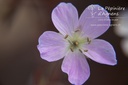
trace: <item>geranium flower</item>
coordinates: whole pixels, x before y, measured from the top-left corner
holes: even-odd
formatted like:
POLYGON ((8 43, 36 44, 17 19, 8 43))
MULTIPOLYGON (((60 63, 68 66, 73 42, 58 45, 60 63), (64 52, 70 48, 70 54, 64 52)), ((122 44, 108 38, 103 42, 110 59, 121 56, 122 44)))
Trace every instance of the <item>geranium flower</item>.
POLYGON ((47 31, 42 34, 39 38, 39 45, 37 46, 40 53, 41 58, 50 62, 59 60, 63 58, 64 58, 63 62, 61 67, 62 71, 68 74, 68 79, 72 84, 79 85, 83 84, 89 77, 90 75, 90 69, 88 64, 86 58, 89 58, 93 60, 102 64, 113 65, 114 65, 117 63, 115 55, 115 52, 111 44, 110 45, 107 41, 99 39, 94 39, 96 38, 102 34, 108 29, 110 25, 110 21, 109 16, 104 15, 103 13, 107 13, 108 12, 101 7, 102 6, 96 5, 91 5, 86 8, 78 20, 78 13, 76 8, 70 3, 60 3, 58 6, 53 9, 52 14, 52 19, 53 23, 57 29, 60 33, 55 32, 51 31, 47 31), (102 19, 103 19, 103 21, 99 20, 102 19), (93 17, 92 15, 93 13, 93 17))

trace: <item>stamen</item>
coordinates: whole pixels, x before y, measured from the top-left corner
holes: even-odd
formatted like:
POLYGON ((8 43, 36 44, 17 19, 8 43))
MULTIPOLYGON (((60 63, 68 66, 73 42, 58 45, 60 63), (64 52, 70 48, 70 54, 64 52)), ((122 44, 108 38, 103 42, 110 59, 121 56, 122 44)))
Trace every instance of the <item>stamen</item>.
POLYGON ((84 50, 84 52, 88 52, 88 50, 84 50))
POLYGON ((82 53, 81 49, 78 50, 82 53))
POLYGON ((68 41, 70 44, 74 44, 69 40, 68 41))
POLYGON ((87 36, 87 41, 89 45, 91 42, 91 41, 87 36))
POLYGON ((70 48, 70 49, 73 53, 73 48, 71 47, 70 48))
POLYGON ((68 38, 68 36, 67 34, 64 38, 64 39, 68 38))

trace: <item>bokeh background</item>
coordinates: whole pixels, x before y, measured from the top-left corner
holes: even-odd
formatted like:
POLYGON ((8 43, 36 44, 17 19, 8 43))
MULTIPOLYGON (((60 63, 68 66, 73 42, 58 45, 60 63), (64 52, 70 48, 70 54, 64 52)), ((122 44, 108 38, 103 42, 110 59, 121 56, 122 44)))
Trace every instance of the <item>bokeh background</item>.
MULTIPOLYGON (((53 8, 58 4, 63 1, 64 2, 69 2, 73 4, 78 10, 79 14, 83 13, 82 12, 88 5, 93 4, 98 4, 104 7, 107 6, 119 6, 126 7, 127 9, 128 5, 127 0, 74 0, 0 0, 0 85, 72 85, 68 82, 68 78, 67 74, 63 73, 61 70, 61 66, 62 60, 55 62, 48 63, 48 62, 41 59, 40 56, 39 52, 36 47, 38 43, 38 37, 45 31, 51 30, 52 31, 57 31, 54 26, 51 20, 51 13, 53 8)), ((116 52, 118 63, 116 66, 109 66, 100 64, 93 61, 92 60, 88 60, 90 67, 91 71, 91 75, 89 79, 86 81, 84 85, 128 85, 128 57, 124 53, 121 46, 121 42, 123 38, 123 37, 118 36, 115 32, 116 26, 111 26, 107 32, 101 36, 99 38, 103 39, 111 43, 114 47, 116 52)), ((112 24, 117 23, 117 22, 112 21, 112 24)))

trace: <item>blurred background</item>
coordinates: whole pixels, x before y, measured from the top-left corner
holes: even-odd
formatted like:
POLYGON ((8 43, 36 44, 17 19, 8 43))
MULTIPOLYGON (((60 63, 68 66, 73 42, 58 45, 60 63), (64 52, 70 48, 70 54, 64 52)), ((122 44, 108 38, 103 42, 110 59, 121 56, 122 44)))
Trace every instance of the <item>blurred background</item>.
MULTIPOLYGON (((78 10, 79 14, 79 16, 82 12, 88 5, 93 4, 98 4, 104 7, 107 6, 119 6, 127 8, 128 6, 127 0, 93 0, 0 0, 0 85, 72 85, 68 82, 68 78, 67 74, 63 73, 61 70, 61 66, 62 60, 55 62, 48 63, 48 62, 41 59, 38 51, 36 47, 38 43, 38 39, 41 34, 45 31, 49 30, 57 32, 51 20, 51 12, 53 8, 61 2, 63 1, 72 3, 78 10)), ((128 13, 126 12, 114 11, 115 12, 119 12, 119 16, 118 17, 114 16, 115 17, 111 17, 112 21, 112 24, 116 24, 120 24, 120 28, 118 25, 116 26, 111 26, 107 32, 101 36, 99 38, 103 39, 111 43, 114 47, 116 52, 118 63, 116 66, 110 66, 99 64, 93 61, 89 60, 88 60, 90 67, 91 71, 91 75, 89 79, 86 81, 84 85, 128 85, 128 49, 124 47, 128 47, 128 40, 125 44, 127 45, 122 44, 123 41, 128 39, 127 35, 128 33, 128 25, 127 27, 128 21, 128 13), (125 32, 126 35, 121 36, 120 32, 124 33, 125 32), (126 28, 124 32, 120 31, 122 28, 126 28), (124 22, 123 18, 118 18, 120 17, 126 17, 124 22), (112 18, 116 17, 117 21, 112 18), (122 14, 122 13, 126 15, 124 16, 122 14), (121 16, 120 15, 121 12, 121 16)))

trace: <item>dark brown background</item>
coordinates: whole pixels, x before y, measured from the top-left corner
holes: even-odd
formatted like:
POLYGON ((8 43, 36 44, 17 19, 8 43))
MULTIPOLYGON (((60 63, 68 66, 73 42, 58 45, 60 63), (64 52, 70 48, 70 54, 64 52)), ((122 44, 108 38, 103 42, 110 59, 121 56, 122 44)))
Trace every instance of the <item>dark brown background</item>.
MULTIPOLYGON (((0 85, 37 85, 35 84, 42 85, 71 85, 68 81, 67 75, 61 71, 61 66, 62 60, 55 62, 49 63, 41 59, 38 51, 36 47, 38 43, 38 38, 44 31, 48 30, 52 30, 57 31, 53 25, 51 19, 51 12, 54 7, 59 3, 63 1, 61 0, 0 0, 0 85)), ((91 75, 89 79, 85 82, 85 85, 128 85, 128 59, 123 53, 120 46, 120 41, 121 43, 122 38, 118 36, 114 33, 114 27, 110 27, 110 28, 106 33, 99 37, 100 38, 108 41, 115 47, 118 63, 116 66, 110 66, 99 64, 93 61, 89 60, 88 60, 90 67, 91 71, 91 75)), ((127 7, 128 5, 127 1, 123 0, 112 0, 108 1, 102 0, 62 0, 65 2, 70 2, 74 5, 75 5, 79 12, 80 15, 82 12, 88 5, 93 4, 98 4, 104 7, 105 6, 122 6, 127 7)))

